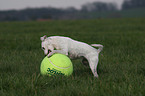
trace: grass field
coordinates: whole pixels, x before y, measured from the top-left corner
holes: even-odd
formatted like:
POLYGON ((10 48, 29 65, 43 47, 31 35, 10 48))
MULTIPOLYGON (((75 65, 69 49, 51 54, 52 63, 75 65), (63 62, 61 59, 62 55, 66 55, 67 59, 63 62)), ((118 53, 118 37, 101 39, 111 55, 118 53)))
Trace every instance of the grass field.
POLYGON ((145 96, 145 18, 139 19, 108 19, 88 20, 66 21, 60 21, 38 22, 33 21, 29 22, 1 22, 0 25, 0 96, 145 96), (73 74, 69 77, 58 76, 56 77, 47 77, 39 76, 40 68, 40 64, 44 56, 43 52, 40 45, 40 36, 46 35, 49 36, 56 35, 67 36, 72 38, 76 40, 85 42, 89 44, 95 43, 104 45, 104 48, 100 55, 100 59, 98 69, 99 78, 94 78, 89 68, 83 66, 80 62, 80 60, 73 60, 74 69, 73 74))

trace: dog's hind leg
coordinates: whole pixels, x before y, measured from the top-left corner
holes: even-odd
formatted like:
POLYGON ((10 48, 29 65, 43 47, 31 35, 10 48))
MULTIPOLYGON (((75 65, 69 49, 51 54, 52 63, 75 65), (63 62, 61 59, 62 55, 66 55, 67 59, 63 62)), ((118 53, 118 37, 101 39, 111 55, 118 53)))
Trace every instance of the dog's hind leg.
POLYGON ((89 65, 94 76, 94 77, 98 77, 97 68, 98 62, 99 60, 97 56, 96 56, 93 58, 88 59, 89 63, 89 65))

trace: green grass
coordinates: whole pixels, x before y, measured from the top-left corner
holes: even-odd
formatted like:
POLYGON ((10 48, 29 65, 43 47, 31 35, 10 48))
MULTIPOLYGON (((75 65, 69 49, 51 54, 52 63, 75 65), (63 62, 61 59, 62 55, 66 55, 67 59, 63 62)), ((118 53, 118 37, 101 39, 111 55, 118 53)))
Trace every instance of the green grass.
POLYGON ((145 96, 145 18, 140 19, 111 19, 89 20, 67 21, 34 22, 1 22, 0 25, 0 88, 0 96, 145 96), (57 35, 68 36, 76 40, 85 42, 89 44, 95 43, 104 45, 104 48, 100 55, 100 59, 98 69, 99 78, 94 78, 91 72, 90 68, 84 67, 80 62, 80 60, 73 60, 74 69, 73 74, 69 77, 58 76, 56 77, 47 77, 39 76, 40 68, 40 63, 44 57, 43 52, 40 45, 40 37, 46 34, 48 36, 57 35))

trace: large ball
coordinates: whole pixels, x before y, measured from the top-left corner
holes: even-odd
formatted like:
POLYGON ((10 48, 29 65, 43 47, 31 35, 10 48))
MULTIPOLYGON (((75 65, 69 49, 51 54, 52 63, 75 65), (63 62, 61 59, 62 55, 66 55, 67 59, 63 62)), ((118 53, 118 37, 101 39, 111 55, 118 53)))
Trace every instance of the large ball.
POLYGON ((58 54, 53 54, 52 56, 48 58, 47 55, 42 61, 40 67, 40 73, 43 75, 53 76, 54 75, 63 75, 68 76, 72 74, 73 70, 73 66, 71 61, 66 55, 60 54, 56 53, 58 54))

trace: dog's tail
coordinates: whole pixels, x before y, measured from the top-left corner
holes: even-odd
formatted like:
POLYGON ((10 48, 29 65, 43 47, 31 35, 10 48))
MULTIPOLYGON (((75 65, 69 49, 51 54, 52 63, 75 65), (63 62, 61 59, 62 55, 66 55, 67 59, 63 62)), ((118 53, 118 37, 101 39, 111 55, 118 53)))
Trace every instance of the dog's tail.
POLYGON ((91 46, 100 48, 98 49, 98 53, 102 51, 103 49, 103 45, 99 44, 91 44, 91 46))

